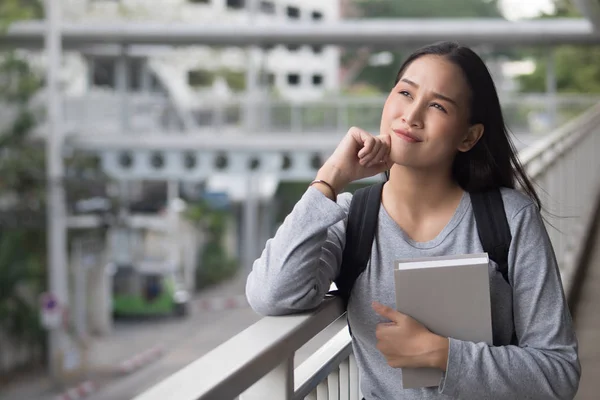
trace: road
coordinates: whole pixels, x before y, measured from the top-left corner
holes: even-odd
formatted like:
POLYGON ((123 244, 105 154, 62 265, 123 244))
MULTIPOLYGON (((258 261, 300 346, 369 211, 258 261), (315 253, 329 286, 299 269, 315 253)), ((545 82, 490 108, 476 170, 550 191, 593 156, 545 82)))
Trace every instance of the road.
POLYGON ((122 400, 131 399, 208 352, 260 319, 250 308, 241 308, 239 309, 215 312, 206 312, 191 316, 188 320, 182 323, 171 321, 163 323, 159 326, 148 324, 148 330, 160 330, 160 333, 155 332, 159 342, 166 349, 163 356, 149 365, 128 375, 116 379, 107 384, 98 392, 87 398, 91 400, 122 400))

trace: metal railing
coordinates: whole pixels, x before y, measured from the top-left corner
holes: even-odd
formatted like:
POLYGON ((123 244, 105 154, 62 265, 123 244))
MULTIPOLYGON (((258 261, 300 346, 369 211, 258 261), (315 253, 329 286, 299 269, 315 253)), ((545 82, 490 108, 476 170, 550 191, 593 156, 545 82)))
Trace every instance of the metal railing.
MULTIPOLYGON (((339 299, 327 299, 316 311, 299 315, 279 317, 266 317, 206 355, 139 396, 135 400, 161 400, 165 398, 180 400, 232 399, 239 395, 241 400, 260 399, 361 399, 357 368, 352 352, 351 341, 346 327, 340 330, 323 346, 298 367, 294 368, 294 354, 318 333, 345 314, 339 299)), ((546 223, 557 257, 565 291, 568 297, 573 289, 574 277, 582 255, 585 239, 592 222, 592 216, 599 199, 600 189, 600 158, 596 153, 600 146, 600 103, 546 137, 537 144, 519 154, 522 163, 538 188, 547 212, 546 223)))
MULTIPOLYGON (((92 135, 126 134, 131 135, 166 132, 193 133, 216 133, 247 134, 248 130, 245 124, 248 103, 246 99, 221 100, 215 99, 197 99, 197 105, 185 107, 175 106, 167 96, 156 93, 131 93, 123 94, 109 90, 97 90, 82 96, 65 96, 65 124, 69 132, 92 135)), ((251 100, 252 112, 256 114, 252 131, 260 134, 287 132, 294 134, 311 133, 344 133, 350 126, 358 126, 373 132, 378 132, 382 108, 386 96, 335 97, 297 102, 273 99, 263 95, 251 100)), ((500 97, 508 127, 515 133, 546 133, 558 127, 600 101, 600 96, 576 94, 562 94, 554 96, 546 94, 507 94, 500 97)))

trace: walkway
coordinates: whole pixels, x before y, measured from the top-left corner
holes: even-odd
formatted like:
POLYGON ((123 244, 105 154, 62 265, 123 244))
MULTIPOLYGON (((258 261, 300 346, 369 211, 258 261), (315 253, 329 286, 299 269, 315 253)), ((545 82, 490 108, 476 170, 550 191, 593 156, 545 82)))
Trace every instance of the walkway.
POLYGON ((580 346, 579 351, 582 367, 582 378, 576 400, 597 400, 600 396, 600 313, 599 309, 600 303, 600 224, 597 224, 595 235, 591 248, 588 261, 588 268, 581 291, 580 297, 576 309, 575 322, 580 346))

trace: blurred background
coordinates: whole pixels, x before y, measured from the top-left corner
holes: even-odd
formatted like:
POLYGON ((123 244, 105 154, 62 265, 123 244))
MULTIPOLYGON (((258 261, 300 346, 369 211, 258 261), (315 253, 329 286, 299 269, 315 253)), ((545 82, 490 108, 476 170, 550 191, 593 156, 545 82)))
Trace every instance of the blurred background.
MULTIPOLYGON (((587 21, 584 7, 567 0, 88 0, 0 0, 0 398, 5 399, 89 398, 100 399, 130 399, 210 351, 261 318, 248 308, 244 295, 245 279, 254 261, 348 128, 355 125, 377 135, 381 110, 403 58, 436 35, 424 30, 459 26, 462 20, 492 30, 498 22, 557 20, 557 31, 548 35, 573 34, 568 21, 587 21), (383 38, 391 27, 406 29, 412 40, 361 40, 375 31, 383 38), (362 28, 339 39, 319 39, 343 24, 359 21, 362 28)), ((496 34, 467 41, 486 62, 496 82, 508 126, 519 150, 533 149, 556 130, 600 101, 600 49, 595 40, 544 40, 543 29, 516 45, 496 34)), ((373 181, 356 182, 349 191, 373 181)))

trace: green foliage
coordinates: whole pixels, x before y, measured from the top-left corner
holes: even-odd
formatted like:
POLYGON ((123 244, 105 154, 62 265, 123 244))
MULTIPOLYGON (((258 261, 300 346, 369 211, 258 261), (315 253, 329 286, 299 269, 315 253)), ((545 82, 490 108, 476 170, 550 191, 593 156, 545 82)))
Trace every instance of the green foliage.
POLYGON ((4 31, 12 22, 22 20, 32 19, 36 18, 37 19, 42 17, 43 13, 43 6, 41 0, 0 0, 0 31, 4 31))
POLYGON ((431 0, 409 1, 385 0, 354 0, 354 4, 358 7, 362 16, 366 18, 457 18, 480 17, 492 17, 497 18, 502 16, 499 9, 497 0, 431 0))
POLYGON ((196 271, 196 288, 199 289, 213 285, 231 277, 238 271, 238 262, 228 256, 224 245, 224 237, 226 233, 227 223, 231 217, 228 211, 211 209, 206 203, 201 202, 197 204, 189 207, 186 211, 186 217, 204 231, 207 237, 205 244, 201 250, 196 271))
MULTIPOLYGON (((596 46, 563 45, 553 49, 535 50, 528 52, 534 54, 534 60, 536 64, 536 69, 532 74, 521 76, 518 81, 522 92, 546 92, 546 77, 550 51, 553 53, 558 92, 567 93, 600 93, 600 49, 596 46)), ((573 3, 565 0, 555 0, 555 13, 548 15, 542 15, 539 19, 581 17, 573 3)))
POLYGON ((244 71, 235 71, 228 69, 222 69, 214 71, 203 69, 197 69, 188 72, 188 83, 192 86, 198 88, 204 88, 212 86, 214 82, 218 77, 222 77, 227 83, 230 89, 235 92, 240 92, 244 90, 246 86, 246 79, 244 71))
MULTIPOLYGON (((289 213, 290 213, 295 205, 306 191, 310 182, 308 181, 301 181, 299 182, 281 182, 279 185, 275 195, 277 207, 277 211, 275 217, 276 224, 281 224, 289 213)), ((358 189, 369 185, 371 183, 359 183, 353 182, 347 186, 343 191, 353 193, 358 189)))
MULTIPOLYGON (((41 81, 26 61, 14 52, 0 53, 0 106, 3 112, 0 124, 0 198, 16 198, 16 205, 22 210, 30 210, 39 209, 44 188, 39 186, 39 178, 44 172, 43 152, 37 147, 27 142, 27 135, 35 125, 35 117, 29 106, 29 102, 40 86, 41 81)), ((43 289, 43 284, 46 280, 44 266, 46 241, 43 229, 27 227, 24 220, 18 226, 7 226, 5 217, 0 223, 0 325, 4 334, 8 335, 12 342, 30 345, 44 345, 44 333, 39 322, 37 296, 43 289)), ((34 0, 1 0, 0 5, 0 32, 4 32, 12 22, 23 19, 38 18, 42 15, 41 2, 34 0)), ((20 215, 31 216, 31 211, 20 215)), ((15 214, 16 209, 11 211, 5 214, 15 214)))
MULTIPOLYGON (((497 0, 429 0, 409 1, 387 0, 354 0, 354 4, 364 18, 460 18, 482 17, 502 18, 497 0)), ((389 65, 379 66, 366 66, 358 75, 355 80, 372 86, 385 93, 389 92, 393 85, 399 67, 402 61, 415 49, 389 48, 393 56, 393 60, 389 65)), ((355 60, 356 52, 348 52, 346 60, 355 60)))
POLYGON ((0 237, 0 324, 5 332, 16 342, 31 345, 43 343, 44 334, 39 323, 37 300, 37 296, 30 295, 42 292, 42 283, 46 281, 43 265, 44 261, 42 257, 45 252, 45 237, 34 230, 12 230, 1 229, 0 237), (22 246, 26 244, 26 249, 22 246))
MULTIPOLYGON (((554 61, 558 92, 573 93, 600 93, 600 49, 596 47, 586 46, 565 45, 559 47, 554 50, 554 61)), ((519 77, 519 84, 522 91, 527 92, 544 92, 546 89, 546 77, 548 65, 548 55, 540 55, 535 58, 536 66, 536 70, 532 74, 519 77)))

